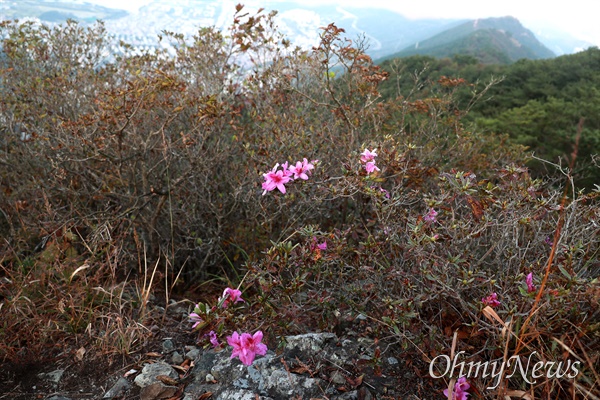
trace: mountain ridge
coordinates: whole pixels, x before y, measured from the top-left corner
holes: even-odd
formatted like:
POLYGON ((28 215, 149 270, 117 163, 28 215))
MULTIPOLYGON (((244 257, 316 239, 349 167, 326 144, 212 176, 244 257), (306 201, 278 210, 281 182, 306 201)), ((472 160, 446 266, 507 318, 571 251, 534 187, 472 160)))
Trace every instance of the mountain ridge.
POLYGON ((534 33, 522 25, 519 20, 510 16, 471 20, 442 32, 421 42, 416 43, 398 52, 385 57, 385 59, 415 55, 428 55, 440 58, 451 57, 456 54, 470 55, 476 57, 480 62, 488 64, 493 63, 499 63, 504 64, 516 61, 523 58, 530 59, 539 59, 552 58, 557 55, 549 49, 537 39, 534 33))

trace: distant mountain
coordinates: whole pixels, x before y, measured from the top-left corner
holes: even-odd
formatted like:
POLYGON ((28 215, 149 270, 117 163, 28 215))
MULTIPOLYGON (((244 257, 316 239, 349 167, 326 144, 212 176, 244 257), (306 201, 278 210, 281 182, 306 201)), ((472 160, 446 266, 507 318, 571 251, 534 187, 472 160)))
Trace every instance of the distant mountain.
POLYGON ((278 20, 283 31, 292 38, 297 37, 318 39, 319 29, 333 22, 339 27, 344 29, 347 37, 354 40, 362 37, 367 40, 368 48, 367 53, 374 58, 379 58, 391 53, 397 52, 419 40, 433 36, 463 22, 463 20, 449 19, 427 19, 413 20, 393 11, 377 8, 327 5, 319 6, 308 6, 303 3, 287 2, 266 2, 265 8, 278 10, 278 20))
POLYGON ((532 22, 528 27, 542 43, 558 56, 576 53, 595 46, 594 44, 588 41, 576 38, 553 26, 547 23, 538 21, 536 22, 532 22))
MULTIPOLYGON (((471 21, 452 19, 409 19, 398 13, 380 8, 325 5, 307 5, 297 1, 245 0, 245 11, 252 13, 262 6, 267 10, 279 10, 276 19, 279 29, 295 44, 308 49, 317 44, 319 40, 320 28, 334 22, 346 31, 346 37, 354 41, 366 39, 367 53, 375 59, 398 56, 404 48, 402 55, 420 53, 441 55, 449 49, 476 54, 481 52, 480 58, 488 60, 511 60, 521 58, 546 58, 554 55, 514 18, 494 18, 471 21), (486 29, 491 32, 473 34, 486 29)), ((141 50, 149 50, 159 45, 157 38, 164 29, 188 36, 196 34, 199 27, 213 26, 223 29, 232 23, 236 5, 240 0, 151 0, 136 12, 131 12, 94 5, 84 0, 30 0, 0 1, 0 20, 9 19, 37 18, 46 23, 59 23, 71 18, 86 23, 91 23, 99 19, 104 20, 109 33, 141 50)), ((565 34, 558 35, 547 26, 544 30, 544 43, 559 54, 574 52, 589 47, 565 34)))
POLYGON ((436 57, 450 57, 456 54, 464 54, 476 57, 480 62, 488 64, 497 63, 506 64, 522 59, 543 59, 556 57, 554 53, 540 42, 531 31, 527 29, 514 17, 478 19, 466 22, 423 41, 417 42, 401 51, 384 58, 406 57, 417 54, 428 55, 436 57))

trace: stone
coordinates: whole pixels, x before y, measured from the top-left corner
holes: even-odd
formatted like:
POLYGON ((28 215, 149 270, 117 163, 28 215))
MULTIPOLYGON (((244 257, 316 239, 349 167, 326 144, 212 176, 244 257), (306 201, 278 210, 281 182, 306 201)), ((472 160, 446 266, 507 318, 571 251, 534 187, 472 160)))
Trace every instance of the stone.
POLYGON ((58 384, 64 373, 64 370, 60 369, 51 372, 38 374, 38 378, 46 380, 49 381, 53 383, 58 384))
POLYGON ((183 363, 184 362, 184 358, 183 357, 179 352, 176 351, 172 353, 171 360, 172 364, 174 364, 178 365, 183 363))
POLYGON ((178 388, 174 386, 168 386, 163 384, 159 382, 160 383, 154 383, 143 388, 140 393, 140 400, 162 400, 171 398, 175 396, 178 390, 178 388))
POLYGON ((165 339, 162 344, 164 354, 165 353, 170 353, 175 350, 175 346, 172 340, 170 339, 165 339))
POLYGON ((105 394, 102 399, 112 399, 116 397, 124 395, 126 391, 130 390, 132 386, 130 382, 126 378, 121 377, 117 381, 105 394))
POLYGON ((144 365, 141 373, 134 379, 134 383, 138 386, 143 388, 152 384, 156 382, 156 377, 160 375, 165 375, 173 379, 178 379, 178 375, 176 371, 168 364, 163 362, 156 362, 158 363, 148 364, 144 365))
POLYGON ((186 359, 191 360, 196 360, 200 355, 200 350, 197 348, 193 348, 186 352, 185 357, 186 359))
POLYGON ((331 382, 337 385, 342 385, 346 384, 346 380, 343 374, 339 371, 334 371, 330 376, 331 382))
POLYGON ((399 363, 398 360, 394 357, 388 357, 387 360, 390 365, 397 365, 399 363))
POLYGON ((324 345, 328 342, 337 340, 337 336, 332 333, 310 333, 299 335, 286 337, 286 343, 285 348, 289 350, 295 350, 309 357, 318 355, 322 350, 324 345))

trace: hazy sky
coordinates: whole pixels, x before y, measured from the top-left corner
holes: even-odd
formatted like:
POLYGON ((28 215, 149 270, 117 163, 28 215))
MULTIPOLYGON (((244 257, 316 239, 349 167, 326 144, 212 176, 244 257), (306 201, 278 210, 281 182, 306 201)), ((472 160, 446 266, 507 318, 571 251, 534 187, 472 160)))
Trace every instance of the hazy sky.
MULTIPOLYGON (((407 17, 414 18, 481 18, 510 15, 516 17, 528 28, 535 30, 545 25, 562 30, 580 39, 586 40, 600 47, 600 24, 597 11, 600 0, 575 0, 563 1, 541 0, 501 0, 497 1, 479 0, 309 0, 299 0, 304 4, 336 4, 342 6, 359 6, 376 7, 394 10, 407 17)), ((108 7, 126 9, 132 12, 150 0, 86 0, 93 3, 104 5, 108 7)), ((239 3, 256 6, 261 4, 261 0, 236 0, 235 3, 239 3)), ((271 0, 269 4, 284 2, 281 0, 271 0)))

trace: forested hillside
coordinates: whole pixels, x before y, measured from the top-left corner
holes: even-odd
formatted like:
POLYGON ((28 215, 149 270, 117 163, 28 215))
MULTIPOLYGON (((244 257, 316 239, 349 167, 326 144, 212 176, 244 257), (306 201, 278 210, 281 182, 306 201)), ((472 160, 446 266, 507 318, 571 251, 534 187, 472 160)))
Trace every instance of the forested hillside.
MULTIPOLYGON (((566 166, 574 149, 579 122, 583 120, 579 142, 575 173, 579 184, 588 187, 600 182, 598 168, 593 165, 593 155, 600 153, 600 49, 591 47, 585 51, 548 60, 522 60, 510 65, 482 65, 471 56, 456 56, 451 59, 436 59, 425 55, 385 61, 382 66, 390 75, 390 79, 382 84, 382 93, 385 98, 424 98, 431 95, 431 87, 424 83, 435 83, 445 76, 464 80, 471 84, 458 90, 458 97, 463 107, 469 107, 470 111, 462 121, 490 132, 508 134, 512 143, 524 144, 538 157, 566 166), (478 101, 470 105, 473 92, 482 93, 478 101), (488 90, 483 93, 490 83, 488 90)), ((556 169, 538 161, 529 163, 539 173, 554 173, 556 169)))

